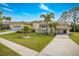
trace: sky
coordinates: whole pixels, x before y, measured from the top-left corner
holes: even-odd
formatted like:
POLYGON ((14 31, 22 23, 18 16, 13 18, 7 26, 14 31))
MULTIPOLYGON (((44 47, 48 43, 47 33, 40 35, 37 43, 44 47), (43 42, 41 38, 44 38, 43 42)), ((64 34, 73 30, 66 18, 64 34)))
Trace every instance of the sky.
POLYGON ((36 20, 38 21, 41 20, 40 15, 42 14, 46 14, 50 12, 53 12, 55 15, 55 20, 58 20, 59 19, 61 14, 65 11, 67 11, 73 8, 74 7, 79 7, 79 3, 0 3, 0 10, 4 11, 3 12, 4 17, 5 16, 9 16, 12 17, 12 21, 23 21, 30 22, 36 20))

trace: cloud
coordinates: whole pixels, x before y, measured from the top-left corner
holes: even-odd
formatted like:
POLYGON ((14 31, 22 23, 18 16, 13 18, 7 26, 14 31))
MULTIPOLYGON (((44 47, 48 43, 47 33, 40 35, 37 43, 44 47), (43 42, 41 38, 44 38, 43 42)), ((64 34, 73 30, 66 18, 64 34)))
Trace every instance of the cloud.
POLYGON ((29 17, 30 14, 23 12, 21 12, 25 15, 28 15, 29 17))
POLYGON ((3 5, 8 7, 9 5, 4 3, 0 3, 3 5))
POLYGON ((47 12, 41 12, 43 13, 39 13, 42 14, 47 14, 47 12))
POLYGON ((8 8, 3 8, 3 9, 8 11, 13 12, 13 10, 8 8))
POLYGON ((47 7, 47 6, 42 3, 41 3, 39 7, 44 10, 51 12, 53 11, 47 7))

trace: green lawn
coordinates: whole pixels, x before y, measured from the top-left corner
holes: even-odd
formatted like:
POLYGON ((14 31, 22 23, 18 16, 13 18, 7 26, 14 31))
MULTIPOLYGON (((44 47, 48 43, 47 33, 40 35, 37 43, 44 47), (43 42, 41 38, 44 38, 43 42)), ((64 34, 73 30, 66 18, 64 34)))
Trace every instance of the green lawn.
POLYGON ((7 32, 9 30, 0 30, 0 32, 7 32))
POLYGON ((7 47, 3 45, 0 43, 0 56, 18 56, 20 55, 16 53, 7 47))
POLYGON ((69 35, 70 37, 70 38, 78 44, 79 44, 79 32, 73 32, 69 35))
POLYGON ((28 35, 32 38, 26 39, 22 38, 23 34, 17 33, 11 33, 13 34, 0 35, 0 37, 4 38, 11 41, 15 42, 24 46, 32 49, 37 51, 41 51, 54 37, 54 35, 46 35, 34 33, 31 33, 28 35))

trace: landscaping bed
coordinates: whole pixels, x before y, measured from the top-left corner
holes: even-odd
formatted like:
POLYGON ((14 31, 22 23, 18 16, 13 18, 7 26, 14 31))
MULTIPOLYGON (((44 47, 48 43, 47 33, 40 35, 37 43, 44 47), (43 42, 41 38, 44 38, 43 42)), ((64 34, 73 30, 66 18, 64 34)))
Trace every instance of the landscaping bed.
POLYGON ((69 35, 71 39, 77 43, 79 46, 79 32, 71 32, 71 34, 69 35))
POLYGON ((19 56, 19 54, 18 54, 7 47, 0 43, 0 56, 19 56))
POLYGON ((17 33, 10 33, 12 34, 0 35, 1 39, 2 38, 15 42, 24 46, 32 49, 37 51, 41 51, 54 37, 54 35, 46 35, 35 33, 31 33, 29 34, 30 38, 23 38, 21 37, 25 34, 17 33))

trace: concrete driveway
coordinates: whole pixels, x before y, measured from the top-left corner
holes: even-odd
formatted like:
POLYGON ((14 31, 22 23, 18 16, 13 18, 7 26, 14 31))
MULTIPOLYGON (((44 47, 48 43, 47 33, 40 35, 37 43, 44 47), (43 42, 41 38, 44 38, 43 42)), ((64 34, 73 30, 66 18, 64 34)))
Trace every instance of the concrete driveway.
POLYGON ((55 40, 52 40, 41 52, 37 55, 42 56, 79 56, 79 45, 78 45, 73 41, 70 39, 68 35, 58 35, 53 39, 55 40))

